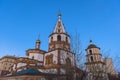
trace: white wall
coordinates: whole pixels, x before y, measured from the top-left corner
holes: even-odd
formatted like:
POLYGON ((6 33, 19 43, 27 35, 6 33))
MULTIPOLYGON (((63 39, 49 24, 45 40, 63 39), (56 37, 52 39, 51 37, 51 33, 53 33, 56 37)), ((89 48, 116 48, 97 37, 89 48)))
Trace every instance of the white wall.
MULTIPOLYGON (((68 36, 64 34, 61 34, 60 33, 61 37, 61 41, 66 41, 66 36, 68 39, 68 43, 70 43, 70 39, 69 36, 68 36)), ((53 37, 53 41, 57 41, 57 37, 59 34, 55 34, 53 34, 49 39, 49 44, 51 40, 51 37, 53 37)))
POLYGON ((39 61, 43 61, 43 54, 37 53, 29 53, 28 59, 29 58, 33 59, 32 58, 34 55, 34 59, 39 61))
POLYGON ((17 66, 17 68, 19 68, 23 66, 26 66, 28 64, 24 63, 18 63, 17 66))
POLYGON ((46 61, 46 56, 49 55, 53 54, 53 63, 56 64, 58 63, 58 50, 56 50, 45 54, 44 59, 44 66, 46 61))
POLYGON ((100 55, 100 50, 97 48, 91 48, 93 49, 88 49, 87 52, 87 54, 91 54, 89 52, 89 50, 92 50, 93 55, 95 53, 99 53, 100 55))
POLYGON ((71 63, 74 67, 75 63, 75 58, 73 53, 67 52, 63 50, 61 50, 61 64, 66 64, 66 60, 68 57, 71 61, 71 63))

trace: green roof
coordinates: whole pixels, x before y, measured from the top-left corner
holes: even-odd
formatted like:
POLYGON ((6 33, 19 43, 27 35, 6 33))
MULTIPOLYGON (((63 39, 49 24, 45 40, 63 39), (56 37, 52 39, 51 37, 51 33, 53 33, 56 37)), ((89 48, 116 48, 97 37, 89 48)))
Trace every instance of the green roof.
POLYGON ((93 44, 90 44, 87 49, 95 48, 99 48, 100 50, 100 48, 93 44))
POLYGON ((31 68, 29 69, 23 70, 16 73, 11 76, 13 76, 26 75, 36 75, 41 74, 43 73, 39 71, 36 69, 31 68))
POLYGON ((53 74, 47 73, 43 73, 36 69, 32 68, 24 70, 23 70, 9 76, 16 76, 29 75, 34 75, 47 76, 64 76, 66 75, 53 74))

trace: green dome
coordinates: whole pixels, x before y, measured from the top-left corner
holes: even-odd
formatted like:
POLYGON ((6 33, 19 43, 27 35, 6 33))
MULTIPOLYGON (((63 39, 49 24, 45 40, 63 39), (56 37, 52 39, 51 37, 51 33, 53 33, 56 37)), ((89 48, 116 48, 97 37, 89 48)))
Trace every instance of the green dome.
POLYGON ((87 49, 94 48, 98 48, 96 45, 92 44, 90 44, 87 49))
POLYGON ((96 46, 96 45, 92 43, 92 40, 90 40, 90 44, 87 48, 87 49, 96 48, 100 49, 100 48, 96 46))
POLYGON ((41 42, 38 38, 38 40, 36 40, 36 43, 40 43, 41 42))

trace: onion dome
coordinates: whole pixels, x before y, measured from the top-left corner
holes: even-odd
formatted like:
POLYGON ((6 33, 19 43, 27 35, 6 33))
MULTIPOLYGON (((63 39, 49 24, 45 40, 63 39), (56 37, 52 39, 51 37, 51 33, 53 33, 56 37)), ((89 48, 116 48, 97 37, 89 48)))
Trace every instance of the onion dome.
POLYGON ((38 39, 37 41, 36 39, 36 43, 40 43, 42 42, 38 39))
POLYGON ((36 41, 36 49, 40 49, 40 46, 41 42, 39 38, 40 38, 40 35, 38 35, 38 39, 36 41))
POLYGON ((36 39, 36 49, 40 49, 41 40, 40 42, 39 38, 37 41, 36 39))
POLYGON ((96 46, 96 45, 92 43, 92 40, 90 40, 90 45, 86 48, 88 49, 95 48, 99 48, 100 50, 100 48, 96 46))

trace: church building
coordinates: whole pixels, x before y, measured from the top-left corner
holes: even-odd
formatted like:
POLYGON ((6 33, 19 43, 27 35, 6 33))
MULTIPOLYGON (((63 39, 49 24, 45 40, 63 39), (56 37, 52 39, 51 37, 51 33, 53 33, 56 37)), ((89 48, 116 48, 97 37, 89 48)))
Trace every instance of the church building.
POLYGON ((49 41, 48 47, 48 51, 42 50, 41 49, 41 43, 40 39, 37 39, 35 43, 35 48, 26 50, 26 56, 24 57, 5 57, 0 59, 0 67, 1 65, 0 71, 3 71, 4 66, 8 65, 9 66, 5 67, 5 71, 4 71, 7 75, 0 77, 0 80, 109 80, 108 77, 109 76, 105 73, 113 74, 117 74, 114 69, 112 62, 112 60, 107 58, 106 59, 102 58, 102 55, 100 51, 100 48, 96 46, 96 45, 92 43, 92 40, 90 40, 90 43, 86 50, 86 61, 85 66, 86 64, 86 70, 83 71, 76 66, 76 54, 72 52, 71 51, 70 47, 71 43, 71 39, 69 34, 66 32, 65 28, 61 19, 61 15, 60 12, 58 15, 58 19, 53 31, 49 36, 48 43, 49 41), (106 68, 109 67, 108 69, 106 68), (7 73, 6 70, 8 71, 7 73), (111 73, 110 71, 111 69, 111 73), (12 61, 9 61, 10 60, 12 61), (10 74, 7 74, 8 73, 10 74))
MULTIPOLYGON (((52 33, 49 36, 49 42, 48 51, 41 50, 40 47, 41 42, 38 38, 38 40, 36 40, 36 44, 35 49, 28 49, 26 52, 26 57, 19 57, 16 61, 14 65, 13 65, 11 70, 12 74, 16 73, 23 70, 29 69, 31 68, 36 69, 43 73, 57 74, 62 75, 70 75, 70 73, 76 73, 75 72, 76 63, 75 58, 75 54, 71 52, 70 47, 70 37, 68 33, 67 35, 67 33, 61 19, 61 15, 59 12, 58 17, 58 19, 54 29, 52 33)), ((72 75, 74 76, 76 74, 72 75)))

